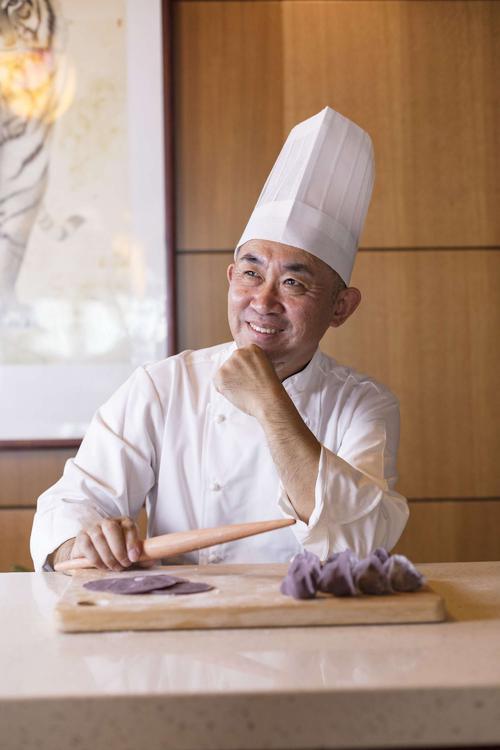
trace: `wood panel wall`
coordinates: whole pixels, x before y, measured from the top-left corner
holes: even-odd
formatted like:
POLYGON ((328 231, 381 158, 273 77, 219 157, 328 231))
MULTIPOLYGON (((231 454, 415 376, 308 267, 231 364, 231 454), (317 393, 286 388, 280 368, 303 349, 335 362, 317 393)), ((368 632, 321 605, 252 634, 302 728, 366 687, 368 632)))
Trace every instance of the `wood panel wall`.
POLYGON ((33 570, 29 549, 29 541, 37 497, 61 476, 65 461, 74 454, 76 450, 60 449, 29 449, 27 450, 1 450, 0 455, 0 572, 20 569, 33 570))
MULTIPOLYGON (((378 378, 392 388, 401 401, 400 490, 410 498, 411 520, 397 548, 417 561, 500 559, 500 474, 497 467, 499 399, 500 173, 500 86, 500 3, 490 0, 410 0, 399 2, 384 0, 176 0, 173 4, 178 327, 179 349, 208 346, 228 339, 225 268, 284 139, 293 125, 329 104, 370 131, 375 145, 377 179, 352 283, 362 290, 363 304, 347 325, 327 334, 321 346, 330 355, 378 378)), ((74 450, 4 451, 0 454, 0 570, 31 566, 27 546, 36 496, 60 476, 65 461, 74 450)))
POLYGON ((198 348, 228 340, 225 269, 269 171, 291 126, 329 105, 361 124, 373 137, 376 157, 376 184, 352 283, 362 290, 363 303, 351 320, 326 335, 321 345, 325 352, 388 384, 401 402, 400 490, 410 499, 411 519, 398 547, 418 561, 500 559, 499 395, 500 267, 500 86, 500 3, 477 0, 456 1, 306 0, 216 2, 179 0, 175 5, 178 328, 180 348, 198 348))

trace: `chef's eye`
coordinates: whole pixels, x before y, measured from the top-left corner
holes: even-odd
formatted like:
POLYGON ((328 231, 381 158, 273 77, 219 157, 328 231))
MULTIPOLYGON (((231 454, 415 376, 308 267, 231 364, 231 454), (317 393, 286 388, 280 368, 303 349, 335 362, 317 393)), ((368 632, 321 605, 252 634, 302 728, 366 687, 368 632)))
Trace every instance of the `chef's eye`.
POLYGON ((303 285, 295 279, 291 278, 289 278, 284 281, 284 283, 287 285, 293 287, 299 287, 303 285))
POLYGON ((251 270, 246 270, 242 273, 245 275, 249 277, 254 278, 258 275, 257 274, 255 271, 251 270))

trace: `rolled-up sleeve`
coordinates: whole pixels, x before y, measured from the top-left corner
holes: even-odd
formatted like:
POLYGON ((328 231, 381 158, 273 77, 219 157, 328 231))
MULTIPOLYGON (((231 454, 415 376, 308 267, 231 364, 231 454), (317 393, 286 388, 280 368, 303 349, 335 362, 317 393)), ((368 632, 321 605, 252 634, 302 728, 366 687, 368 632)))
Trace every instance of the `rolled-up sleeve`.
POLYGON ((283 513, 297 519, 293 529, 298 541, 323 559, 334 552, 349 548, 364 557, 380 545, 390 550, 397 542, 406 524, 409 514, 406 499, 394 490, 397 480, 396 463, 399 438, 399 410, 397 401, 389 392, 369 398, 352 412, 336 453, 322 443, 315 489, 315 506, 307 524, 299 520, 282 486, 278 503, 283 513))
POLYGON ((109 517, 129 516, 135 519, 144 505, 145 499, 155 485, 155 473, 159 458, 158 453, 163 425, 163 415, 160 400, 150 377, 144 368, 139 368, 97 412, 93 418, 76 456, 66 462, 63 477, 39 497, 30 541, 31 553, 36 570, 49 569, 46 558, 65 541, 77 535, 80 530, 109 517))

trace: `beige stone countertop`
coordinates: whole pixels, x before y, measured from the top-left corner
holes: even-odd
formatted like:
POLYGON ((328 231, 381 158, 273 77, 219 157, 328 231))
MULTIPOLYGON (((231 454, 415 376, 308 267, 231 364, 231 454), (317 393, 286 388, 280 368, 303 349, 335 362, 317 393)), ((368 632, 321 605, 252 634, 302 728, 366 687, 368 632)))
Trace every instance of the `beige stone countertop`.
POLYGON ((0 647, 0 750, 143 750, 303 750, 315 748, 383 748, 500 745, 500 562, 420 565, 433 588, 444 596, 449 616, 446 622, 433 624, 340 626, 330 627, 63 634, 55 629, 53 610, 70 579, 60 574, 0 573, 1 642, 0 647))

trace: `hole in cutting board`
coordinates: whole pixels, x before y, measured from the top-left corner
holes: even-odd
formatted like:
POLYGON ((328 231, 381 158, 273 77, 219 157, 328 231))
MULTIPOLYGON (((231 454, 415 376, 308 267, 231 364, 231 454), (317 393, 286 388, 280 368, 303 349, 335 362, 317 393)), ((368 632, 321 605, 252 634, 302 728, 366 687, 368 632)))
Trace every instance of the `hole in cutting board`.
POLYGON ((95 602, 82 600, 77 602, 77 605, 82 606, 95 606, 95 602))

